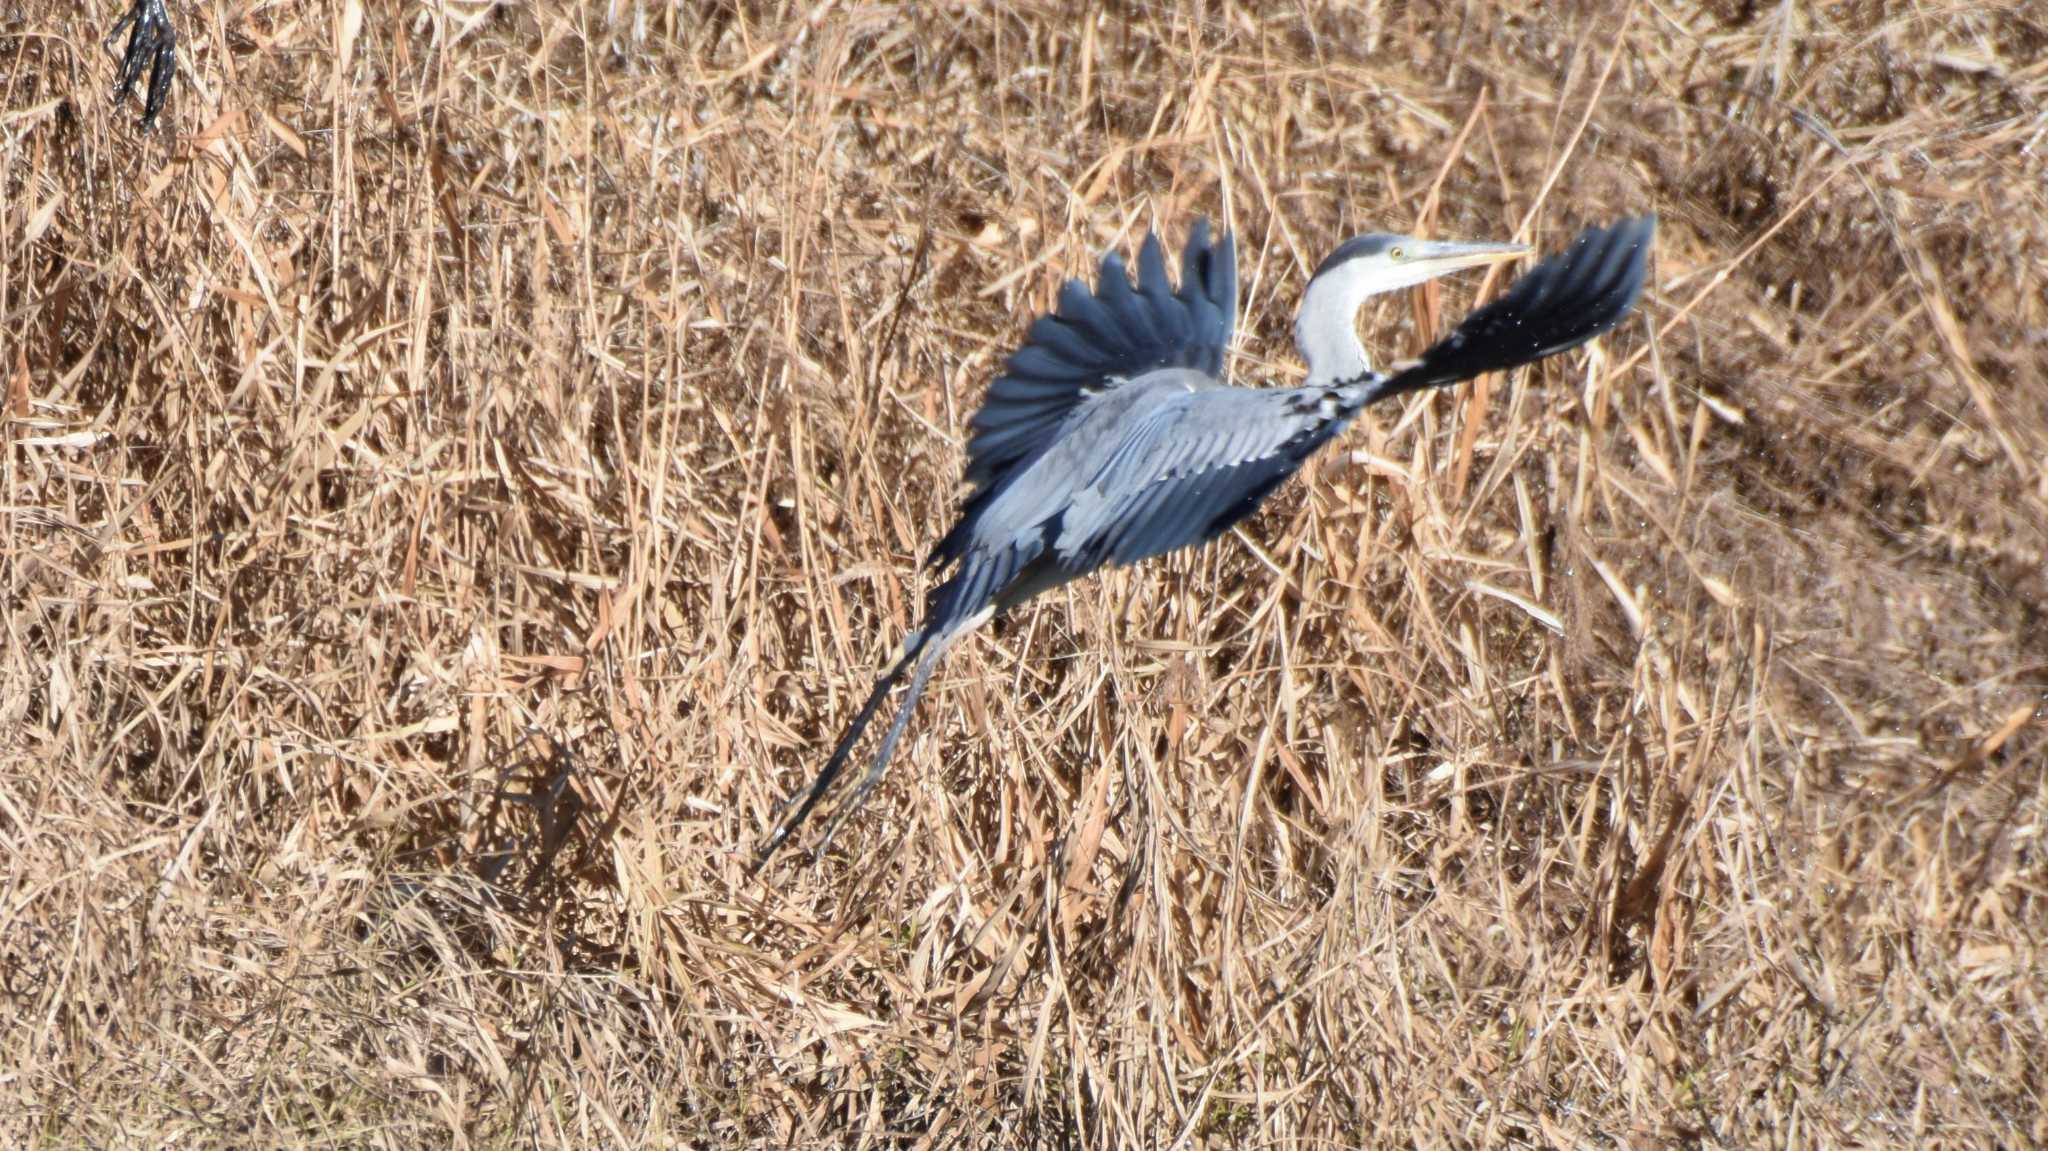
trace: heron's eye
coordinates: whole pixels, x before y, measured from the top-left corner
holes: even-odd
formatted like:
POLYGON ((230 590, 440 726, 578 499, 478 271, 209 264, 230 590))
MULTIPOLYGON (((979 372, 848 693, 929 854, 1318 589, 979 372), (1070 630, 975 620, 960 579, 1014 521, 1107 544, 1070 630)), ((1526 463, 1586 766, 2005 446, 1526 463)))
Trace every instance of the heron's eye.
POLYGON ((1395 246, 1390 249, 1388 254, 1391 259, 1399 260, 1405 258, 1405 253, 1403 248, 1399 246, 1395 246))

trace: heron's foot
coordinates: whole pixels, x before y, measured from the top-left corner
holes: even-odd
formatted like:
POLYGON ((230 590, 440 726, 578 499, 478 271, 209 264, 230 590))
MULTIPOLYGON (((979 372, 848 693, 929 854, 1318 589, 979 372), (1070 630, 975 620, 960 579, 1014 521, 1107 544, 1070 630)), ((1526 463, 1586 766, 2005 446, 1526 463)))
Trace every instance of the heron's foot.
POLYGON ((130 29, 129 39, 119 65, 118 82, 113 94, 115 103, 120 104, 131 95, 147 64, 150 71, 144 97, 141 127, 145 133, 153 129, 166 100, 176 69, 176 35, 164 0, 134 0, 133 5, 107 36, 105 43, 111 46, 124 29, 130 29))

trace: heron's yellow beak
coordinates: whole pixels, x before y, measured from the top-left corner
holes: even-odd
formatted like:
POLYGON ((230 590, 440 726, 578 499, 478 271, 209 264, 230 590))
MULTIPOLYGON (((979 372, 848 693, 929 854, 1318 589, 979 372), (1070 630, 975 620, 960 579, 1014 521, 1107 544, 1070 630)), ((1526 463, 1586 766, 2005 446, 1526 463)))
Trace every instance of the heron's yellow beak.
POLYGON ((1533 251, 1528 245, 1514 243, 1410 240, 1398 244, 1388 251, 1399 265, 1425 274, 1431 278, 1463 269, 1492 265, 1521 257, 1533 251))

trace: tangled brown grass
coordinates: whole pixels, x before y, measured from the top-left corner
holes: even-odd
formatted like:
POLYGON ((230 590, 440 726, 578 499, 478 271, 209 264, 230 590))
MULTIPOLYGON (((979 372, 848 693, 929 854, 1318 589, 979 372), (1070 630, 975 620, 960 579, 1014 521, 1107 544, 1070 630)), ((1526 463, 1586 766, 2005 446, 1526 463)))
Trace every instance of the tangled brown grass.
MULTIPOLYGON (((307 3, 178 7, 185 67, 160 138, 105 104, 114 4, 28 0, 7 17, 0 267, 6 450, 0 469, 0 1131, 25 1146, 2009 1146, 2043 1142, 2048 641, 2048 26, 2030 5, 1397 6, 1192 4, 975 6, 307 3), (1219 547, 1078 585, 952 654, 887 787, 820 866, 741 877, 777 802, 809 775, 922 594, 914 561, 949 519, 965 418, 1023 324, 1100 251, 1210 215, 1237 228, 1245 265, 1240 374, 1289 380, 1286 323, 1307 270, 1342 236, 1376 227, 1557 245, 1579 224, 1649 208, 1664 220, 1643 314, 1591 354, 1382 411, 1219 547)), ((1366 316, 1381 355, 1409 353, 1480 288, 1453 282, 1366 316)))

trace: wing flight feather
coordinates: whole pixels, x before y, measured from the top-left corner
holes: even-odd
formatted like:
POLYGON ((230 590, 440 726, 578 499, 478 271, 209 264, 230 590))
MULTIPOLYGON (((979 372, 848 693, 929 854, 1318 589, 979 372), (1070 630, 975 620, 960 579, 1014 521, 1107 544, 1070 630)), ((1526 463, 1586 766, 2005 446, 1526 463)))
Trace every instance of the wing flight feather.
POLYGON ((1222 380, 1224 358, 1234 327, 1237 288, 1234 243, 1228 232, 1212 242, 1206 221, 1194 226, 1183 254, 1180 285, 1176 288, 1169 279, 1158 237, 1149 234, 1140 248, 1136 288, 1122 259, 1115 252, 1103 256, 1094 292, 1076 278, 1061 288, 1054 313, 1038 317, 971 421, 966 480, 977 489, 987 489, 1021 461, 1031 457, 1051 439, 1069 412, 1090 392, 1155 369, 1185 366, 1222 380))
POLYGON ((1366 403, 1418 389, 1439 386, 1530 363, 1585 342, 1615 326, 1630 310, 1643 287, 1656 219, 1653 214, 1584 230, 1569 248, 1550 257, 1518 279, 1506 293, 1468 316, 1448 335, 1426 350, 1415 364, 1371 388, 1366 403))

